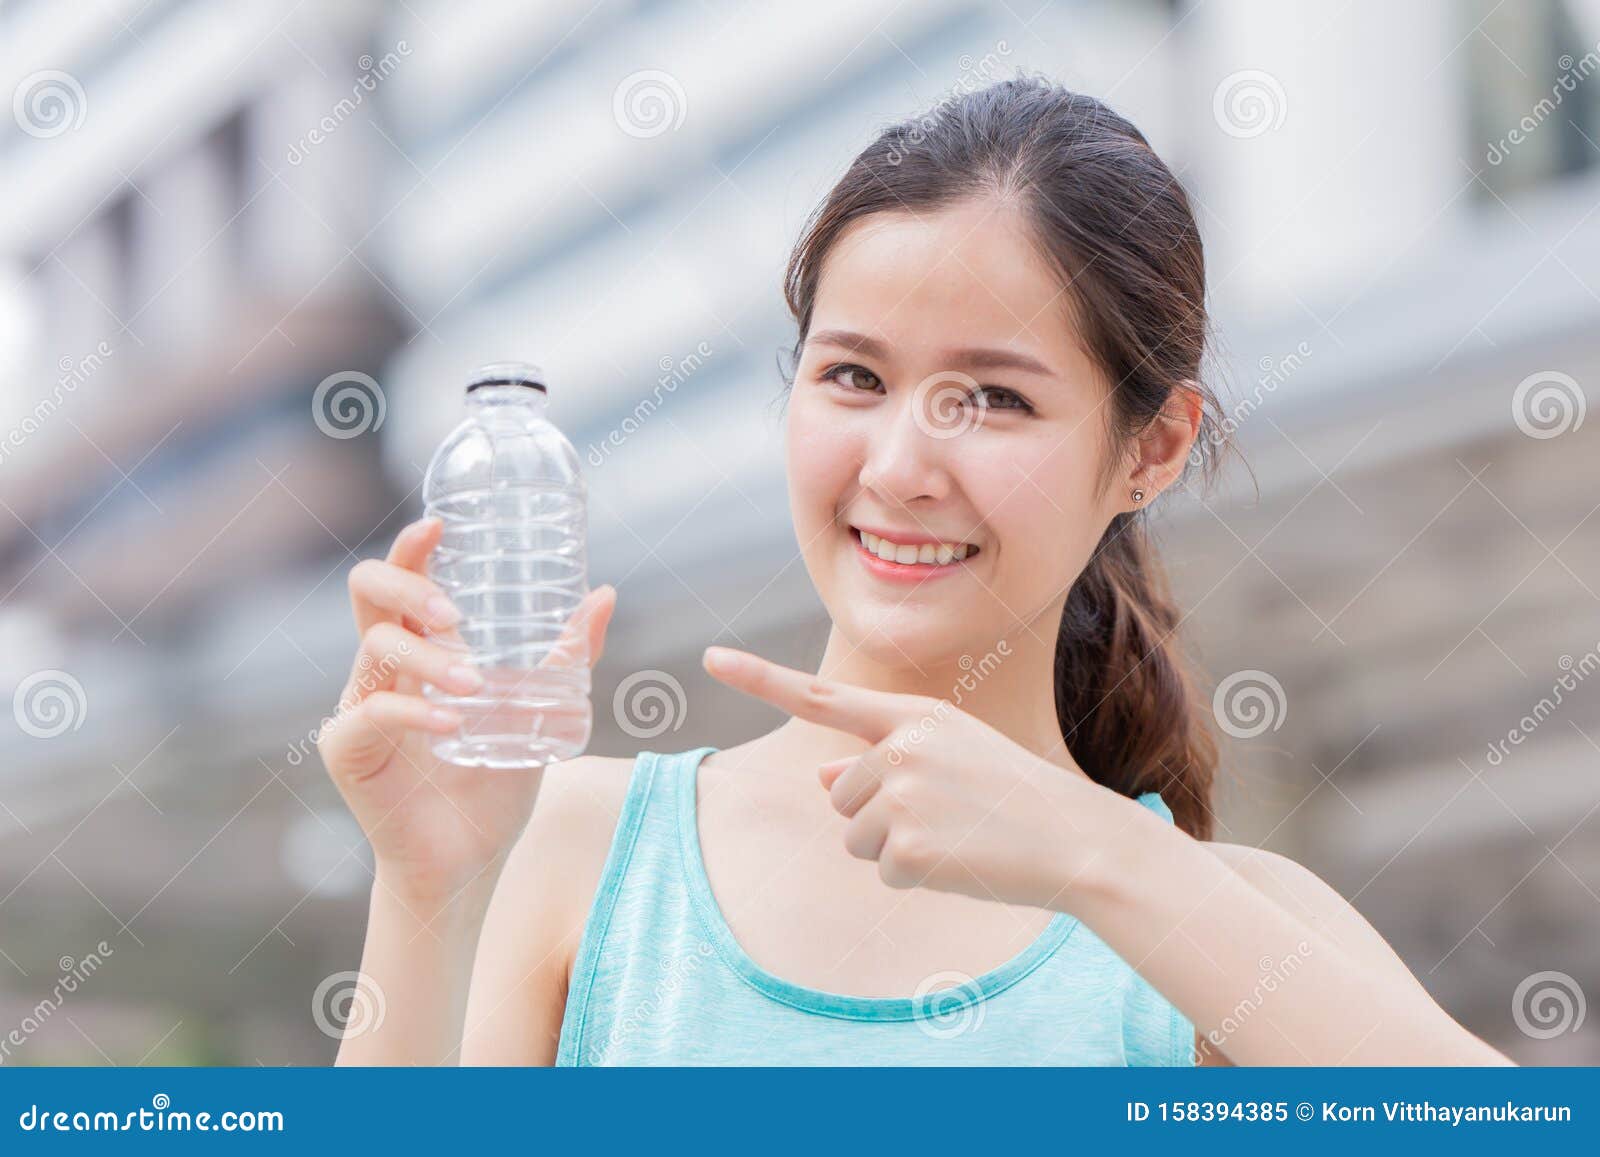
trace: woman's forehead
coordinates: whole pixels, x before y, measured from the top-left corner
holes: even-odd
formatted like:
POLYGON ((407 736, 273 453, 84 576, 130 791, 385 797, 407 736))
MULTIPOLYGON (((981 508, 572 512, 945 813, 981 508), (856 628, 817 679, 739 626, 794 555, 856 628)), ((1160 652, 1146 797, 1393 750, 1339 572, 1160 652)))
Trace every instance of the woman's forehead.
POLYGON ((966 202, 936 211, 877 213, 852 223, 836 241, 823 264, 809 331, 841 330, 875 334, 892 345, 922 348, 1011 347, 1056 368, 1064 368, 1079 352, 1067 288, 1027 234, 1015 210, 995 202, 966 202))

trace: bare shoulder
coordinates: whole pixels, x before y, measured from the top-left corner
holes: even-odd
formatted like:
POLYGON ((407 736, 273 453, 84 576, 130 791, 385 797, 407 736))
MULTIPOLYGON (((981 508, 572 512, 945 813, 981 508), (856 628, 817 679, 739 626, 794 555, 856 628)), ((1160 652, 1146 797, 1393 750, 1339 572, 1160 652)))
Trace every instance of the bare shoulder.
POLYGON ((509 856, 500 888, 510 885, 513 897, 559 907, 568 925, 576 918, 579 933, 603 868, 627 792, 634 760, 620 757, 584 756, 547 765, 530 821, 509 856))
POLYGON ((585 755, 547 765, 528 830, 522 841, 527 842, 528 834, 540 828, 556 839, 564 832, 575 835, 581 841, 591 840, 598 832, 592 829, 603 826, 608 839, 624 802, 634 762, 632 758, 585 755))
POLYGON ((1386 940, 1338 891, 1307 867, 1280 853, 1238 844, 1207 842, 1203 845, 1258 890, 1274 900, 1307 925, 1356 958, 1425 992, 1419 981, 1386 940))
POLYGON ((634 760, 627 758, 584 756, 546 766, 530 821, 510 852, 486 914, 474 962, 462 1048, 462 1064, 524 1065, 553 1063, 557 1051, 571 971, 626 796, 634 760))

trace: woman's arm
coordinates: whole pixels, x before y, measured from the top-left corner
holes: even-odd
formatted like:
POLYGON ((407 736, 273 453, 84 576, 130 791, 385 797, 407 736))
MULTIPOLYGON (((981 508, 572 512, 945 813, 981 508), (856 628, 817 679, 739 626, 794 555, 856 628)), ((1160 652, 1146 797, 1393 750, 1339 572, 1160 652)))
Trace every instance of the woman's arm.
MULTIPOLYGON (((843 840, 852 855, 877 861, 880 878, 893 887, 924 887, 1072 913, 1192 1021, 1207 1040, 1226 1038, 1226 1054, 1235 1063, 1258 1065, 1510 1064, 1509 1060, 1454 1022, 1405 969, 1371 963, 1371 947, 1355 947, 1365 936, 1330 934, 1328 921, 1305 922, 1195 840, 1137 802, 1094 783, 1084 772, 1042 758, 946 700, 859 687, 787 668, 745 652, 714 646, 705 652, 705 669, 720 681, 804 719, 857 736, 872 746, 861 753, 822 764, 817 773, 836 810, 850 818, 843 840)), ((1307 889, 1347 927, 1371 928, 1334 893, 1307 889)))
POLYGON ((380 873, 373 885, 358 990, 351 999, 363 1014, 351 1016, 337 1054, 337 1065, 439 1065, 456 1063, 473 958, 494 881, 487 879, 454 896, 431 902, 399 893, 380 873))
MULTIPOLYGON (((473 964, 491 903, 511 852, 526 832, 544 786, 545 771, 495 773, 451 766, 432 751, 433 737, 460 728, 460 715, 429 700, 424 691, 429 684, 469 694, 483 678, 459 670, 460 612, 428 574, 429 562, 443 532, 441 520, 428 517, 403 529, 384 560, 365 559, 349 572, 352 609, 361 644, 336 712, 316 730, 316 746, 330 777, 369 839, 377 866, 356 993, 339 992, 345 1023, 336 1064, 434 1065, 455 1063, 459 1052, 473 964)), ((566 624, 560 642, 540 665, 570 665, 580 654, 600 658, 616 594, 608 585, 589 591, 566 624), (587 650, 566 645, 587 634, 587 650)))
POLYGON ((460 1051, 462 1065, 553 1065, 557 1057, 571 971, 628 788, 632 759, 586 756, 550 765, 528 826, 509 856, 506 869, 488 909, 473 968, 460 1051))
POLYGON ((1366 920, 1312 872, 1272 852, 1199 842, 1128 798, 1097 787, 1085 802, 1100 813, 1077 829, 1103 833, 1097 847, 1083 857, 1081 845, 1066 868, 1065 905, 1195 1023, 1202 1063, 1296 1065, 1512 1064, 1508 1059, 1458 1024, 1437 1004, 1366 920), (1226 1061, 1208 1055, 1219 1048, 1226 1061))
POLYGON ((340 1045, 338 1065, 553 1065, 564 1013, 569 972, 627 788, 631 760, 587 756, 547 765, 531 817, 498 872, 453 897, 432 903, 395 891, 380 875, 373 888, 361 971, 373 1008, 382 1007, 381 1023, 353 1025, 340 1045))

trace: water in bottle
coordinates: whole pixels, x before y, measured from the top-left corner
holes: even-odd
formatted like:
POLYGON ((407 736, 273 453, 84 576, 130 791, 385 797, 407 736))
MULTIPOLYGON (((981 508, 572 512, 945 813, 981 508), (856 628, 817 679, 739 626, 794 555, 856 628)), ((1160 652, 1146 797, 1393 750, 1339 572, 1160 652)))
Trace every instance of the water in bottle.
POLYGON ((547 388, 540 370, 524 363, 485 366, 466 385, 466 416, 437 449, 424 480, 425 513, 443 520, 443 534, 430 560, 430 575, 461 610, 463 621, 434 639, 461 652, 486 680, 477 693, 460 697, 428 685, 424 694, 463 716, 459 731, 434 739, 434 754, 452 763, 498 769, 529 768, 576 755, 586 748, 592 729, 587 634, 566 628, 586 589, 586 490, 575 449, 547 417, 547 388))

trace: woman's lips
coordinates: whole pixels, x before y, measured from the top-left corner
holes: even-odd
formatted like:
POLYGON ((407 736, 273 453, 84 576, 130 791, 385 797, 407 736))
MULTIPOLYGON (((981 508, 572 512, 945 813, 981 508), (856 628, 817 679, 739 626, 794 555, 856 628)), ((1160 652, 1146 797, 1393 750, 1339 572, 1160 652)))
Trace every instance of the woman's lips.
POLYGON ((865 568, 874 575, 887 581, 916 584, 960 572, 967 564, 967 560, 976 557, 979 553, 977 548, 972 547, 966 559, 953 559, 947 563, 903 563, 887 561, 867 549, 856 528, 852 527, 848 529, 857 555, 865 568))

